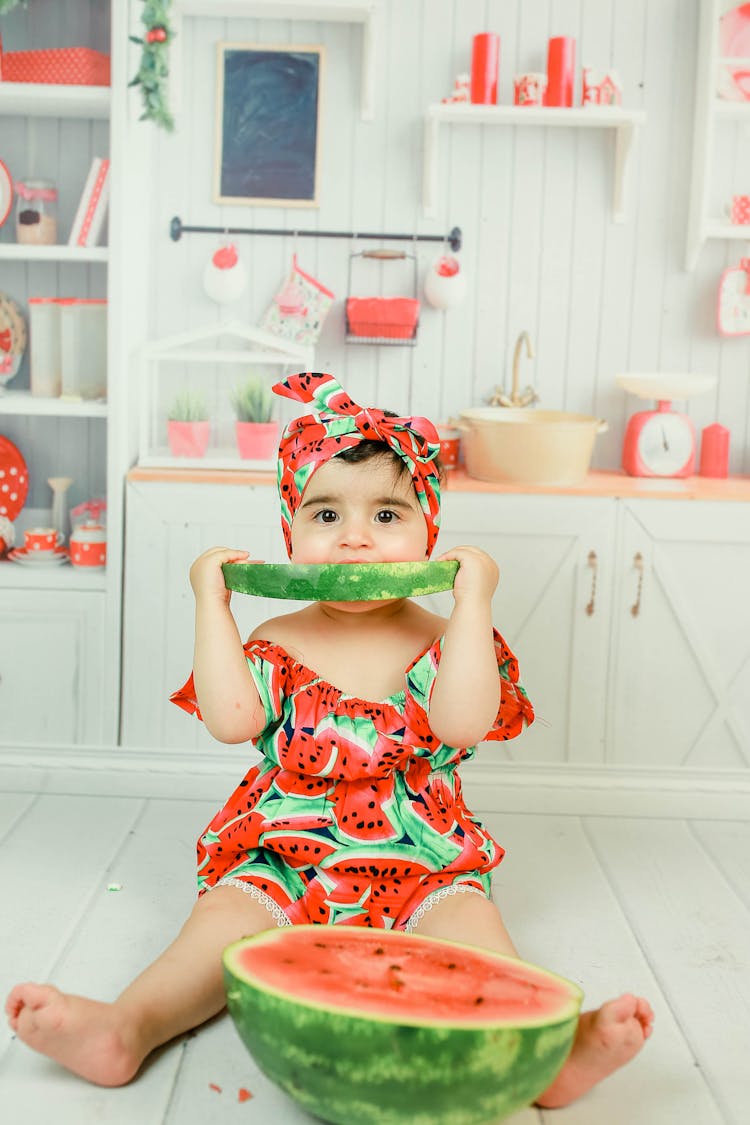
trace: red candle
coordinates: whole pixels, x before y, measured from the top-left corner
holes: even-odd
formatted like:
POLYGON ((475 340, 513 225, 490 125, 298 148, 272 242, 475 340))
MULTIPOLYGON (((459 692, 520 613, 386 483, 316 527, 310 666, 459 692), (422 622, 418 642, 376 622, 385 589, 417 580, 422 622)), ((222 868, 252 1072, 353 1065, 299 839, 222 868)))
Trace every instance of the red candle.
POLYGON ((548 106, 573 106, 573 101, 575 70, 575 50, 576 42, 574 38, 564 36, 551 38, 548 44, 547 74, 548 78, 544 104, 548 106))
POLYGON ((703 428, 699 471, 701 476, 713 478, 726 478, 728 474, 729 442, 730 435, 729 430, 718 423, 703 428))
POLYGON ((497 103, 497 90, 500 40, 498 35, 493 33, 481 33, 474 36, 472 50, 470 97, 471 103, 478 104, 489 104, 493 105, 497 103))

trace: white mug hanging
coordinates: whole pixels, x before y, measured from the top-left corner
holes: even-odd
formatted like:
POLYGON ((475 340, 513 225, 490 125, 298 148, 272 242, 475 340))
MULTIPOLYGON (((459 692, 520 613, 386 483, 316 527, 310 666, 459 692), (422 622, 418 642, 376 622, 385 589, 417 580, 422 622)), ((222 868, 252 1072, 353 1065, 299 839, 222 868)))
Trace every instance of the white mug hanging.
POLYGON ((452 256, 442 255, 433 262, 426 275, 424 283, 424 293, 427 300, 433 307, 440 309, 448 309, 460 303, 466 295, 466 278, 458 259, 452 256))
POLYGON ((243 293, 247 284, 247 273, 243 264, 239 259, 236 248, 232 243, 221 247, 214 253, 204 269, 203 278, 203 288, 208 297, 220 304, 236 301, 243 293))

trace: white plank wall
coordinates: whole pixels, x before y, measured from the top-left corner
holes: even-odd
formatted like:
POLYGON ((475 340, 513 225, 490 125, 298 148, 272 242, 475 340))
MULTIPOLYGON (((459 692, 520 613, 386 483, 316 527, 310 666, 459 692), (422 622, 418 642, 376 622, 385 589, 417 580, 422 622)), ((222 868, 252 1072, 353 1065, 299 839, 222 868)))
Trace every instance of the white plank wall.
MULTIPOLYGON (((361 121, 359 110, 361 34, 356 25, 284 21, 184 19, 182 31, 183 99, 174 136, 159 136, 151 220, 154 252, 153 334, 158 336, 234 316, 257 321, 284 278, 295 248, 302 264, 338 295, 316 351, 316 365, 340 374, 356 397, 442 418, 483 401, 496 384, 508 380, 513 345, 520 330, 530 330, 538 357, 522 374, 536 382, 545 407, 591 411, 609 420, 610 432, 597 440, 596 467, 617 467, 625 419, 640 404, 615 388, 614 376, 622 370, 709 371, 720 376, 716 390, 688 404, 698 428, 718 419, 732 430, 732 471, 748 471, 748 340, 722 340, 715 328, 715 297, 721 270, 741 257, 737 244, 708 243, 693 274, 683 272, 698 6, 696 0, 514 0, 381 0, 374 122, 361 121), (215 41, 324 44, 327 50, 319 209, 218 207, 212 203, 212 155, 214 135, 215 41), (219 240, 211 235, 186 235, 179 245, 170 244, 166 231, 172 214, 199 224, 444 233, 456 224, 465 232, 462 259, 470 284, 467 301, 445 314, 424 305, 417 348, 350 347, 343 342, 343 299, 346 295, 348 255, 360 242, 238 236, 235 240, 251 276, 247 294, 222 310, 204 297, 200 274, 219 240), (449 92, 455 73, 469 68, 471 36, 486 28, 501 34, 500 101, 510 102, 514 72, 544 68, 548 35, 569 33, 577 39, 577 63, 616 67, 625 86, 625 104, 648 113, 632 158, 625 224, 612 223, 613 137, 600 131, 441 125, 439 217, 428 221, 421 216, 423 112, 449 92)), ((722 137, 715 183, 716 207, 741 187, 745 174, 740 132, 733 127, 722 137)), ((423 244, 419 248, 421 276, 440 248, 423 244)), ((392 274, 384 277, 384 292, 403 286, 392 274)))
MULTIPOLYGON (((580 982, 590 1007, 626 989, 647 995, 656 1011, 655 1033, 640 1057, 569 1109, 546 1113, 528 1109, 510 1119, 514 1125, 634 1125, 743 1125, 746 1120, 746 1060, 750 1044, 750 964, 746 937, 750 918, 750 893, 745 856, 750 845, 749 821, 649 816, 611 815, 522 812, 511 803, 478 810, 508 853, 495 875, 494 895, 522 955, 580 982)), ((213 813, 228 778, 210 779, 186 771, 177 788, 160 785, 149 769, 60 771, 28 786, 15 767, 0 767, 0 843, 4 860, 4 910, 0 916, 0 995, 19 979, 48 979, 65 989, 104 999, 115 995, 170 939, 191 907, 194 894, 194 839, 213 813)), ((260 1121, 281 1125, 302 1125, 313 1120, 277 1091, 253 1066, 226 1016, 163 1049, 129 1087, 108 1091, 84 1084, 15 1041, 4 1026, 0 1030, 0 1104, 3 1120, 43 1125, 53 1112, 57 1125, 184 1125, 260 1121), (238 1103, 239 1087, 252 1091, 252 1102, 238 1103)))

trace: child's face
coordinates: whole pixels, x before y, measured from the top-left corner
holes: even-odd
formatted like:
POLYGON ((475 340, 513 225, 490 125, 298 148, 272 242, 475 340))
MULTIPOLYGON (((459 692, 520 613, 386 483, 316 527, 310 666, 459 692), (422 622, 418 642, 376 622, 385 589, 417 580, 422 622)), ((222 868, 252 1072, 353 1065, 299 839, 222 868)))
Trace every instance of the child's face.
POLYGON ((393 463, 387 458, 376 457, 360 463, 349 464, 335 457, 318 469, 310 479, 292 523, 292 562, 310 564, 360 562, 420 561, 427 557, 427 526, 409 475, 405 473, 396 478, 393 463))

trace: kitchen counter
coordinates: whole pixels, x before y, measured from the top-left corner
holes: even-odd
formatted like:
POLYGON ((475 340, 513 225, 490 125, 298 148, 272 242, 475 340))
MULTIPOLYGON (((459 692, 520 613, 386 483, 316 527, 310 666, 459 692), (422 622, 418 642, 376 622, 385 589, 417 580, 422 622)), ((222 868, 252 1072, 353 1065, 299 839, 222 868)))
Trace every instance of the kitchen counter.
MULTIPOLYGON (((660 498, 693 500, 750 501, 750 476, 736 476, 725 479, 714 479, 695 476, 683 479, 637 478, 617 471, 591 471, 579 485, 538 485, 511 483, 506 484, 482 482, 469 477, 463 469, 449 471, 444 489, 460 492, 537 495, 567 495, 597 497, 618 497, 634 499, 660 498)), ((128 481, 149 481, 204 484, 276 486, 276 475, 274 471, 164 468, 154 469, 135 467, 128 474, 128 481)))

